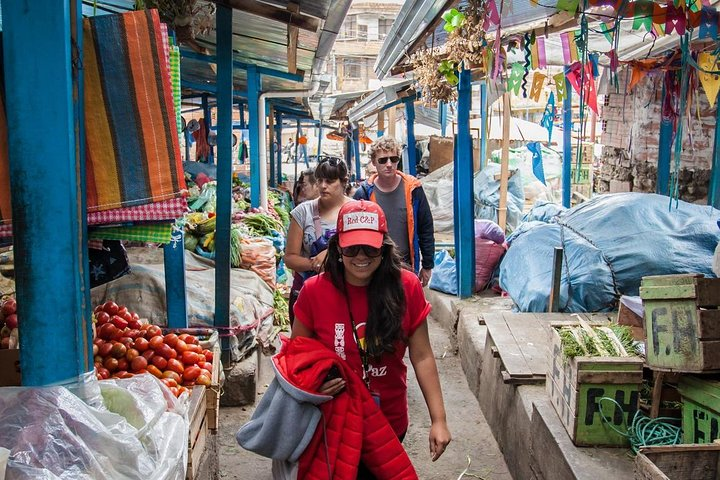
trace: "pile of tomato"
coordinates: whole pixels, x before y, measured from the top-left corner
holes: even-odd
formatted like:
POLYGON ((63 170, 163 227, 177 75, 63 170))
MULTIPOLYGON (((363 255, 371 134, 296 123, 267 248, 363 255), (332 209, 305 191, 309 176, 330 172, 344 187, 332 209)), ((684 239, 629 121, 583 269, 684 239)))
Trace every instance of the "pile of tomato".
POLYGON ((0 303, 0 349, 14 349, 18 348, 18 327, 17 306, 16 299, 12 297, 9 297, 0 303))
POLYGON ((93 342, 93 353, 97 379, 118 378, 127 378, 137 374, 150 373, 165 383, 177 397, 194 385, 210 386, 213 366, 213 352, 199 346, 198 340, 194 335, 170 333, 163 335, 161 328, 141 321, 138 315, 112 301, 108 301, 94 309, 96 336, 93 342))

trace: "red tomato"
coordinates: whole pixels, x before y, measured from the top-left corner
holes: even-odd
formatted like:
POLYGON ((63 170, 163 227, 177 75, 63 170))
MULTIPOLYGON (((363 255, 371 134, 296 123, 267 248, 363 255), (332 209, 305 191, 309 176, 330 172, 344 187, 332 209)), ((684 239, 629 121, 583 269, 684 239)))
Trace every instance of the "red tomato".
POLYGON ((162 331, 160 327, 156 325, 150 325, 147 329, 145 336, 145 337, 149 339, 153 337, 162 335, 162 331))
MULTIPOLYGON (((198 354, 188 351, 184 351, 181 356, 181 359, 184 365, 193 365, 198 363, 198 354)), ((204 355, 202 358, 204 362, 204 355)))
POLYGON ((104 360, 103 365, 109 372, 113 372, 117 370, 118 366, 118 362, 117 358, 109 357, 104 360))
POLYGON ((132 362, 134 358, 138 357, 140 355, 138 351, 139 350, 137 350, 133 348, 128 348, 125 357, 129 362, 132 362))
POLYGON ((93 344, 100 346, 104 343, 104 340, 99 338, 95 338, 93 341, 93 344))
POLYGON ((131 362, 130 366, 132 371, 134 372, 138 372, 140 370, 145 370, 148 366, 147 360, 143 357, 139 356, 134 358, 131 362))
POLYGON ((102 367, 97 369, 98 374, 99 374, 102 379, 106 379, 109 378, 110 374, 110 373, 106 368, 102 367))
POLYGON ((213 360, 213 352, 209 350, 203 350, 202 354, 203 353, 205 357, 207 362, 212 362, 213 360))
POLYGON ((94 363, 96 367, 101 366, 102 366, 102 362, 104 361, 104 358, 99 355, 95 355, 93 358, 94 363))
POLYGON ((135 339, 134 344, 134 348, 140 352, 145 352, 149 347, 149 341, 143 337, 139 337, 135 339))
POLYGON ((156 366, 152 365, 149 365, 145 368, 147 368, 147 372, 158 378, 162 378, 162 372, 156 366))
POLYGON ((177 390, 177 395, 178 397, 184 393, 187 392, 187 389, 182 386, 179 386, 177 390))
POLYGON ((125 356, 127 352, 127 348, 123 343, 117 342, 113 344, 110 353, 112 357, 117 358, 121 358, 125 356))
POLYGON ((163 372, 163 377, 166 378, 172 378, 177 383, 178 383, 182 380, 181 379, 180 375, 176 372, 171 370, 167 370, 163 372))
POLYGON ((176 346, 178 340, 178 336, 173 333, 171 333, 164 336, 164 343, 172 348, 175 348, 175 344, 176 346))
POLYGON ((128 310, 126 306, 119 306, 118 310, 119 311, 115 314, 122 317, 126 313, 128 313, 128 310))
POLYGON ((100 312, 104 311, 102 305, 99 305, 94 308, 93 313, 97 315, 100 312))
POLYGON ((104 311, 108 313, 110 316, 115 315, 116 315, 119 309, 119 307, 116 303, 111 301, 107 301, 102 307, 104 311))
MULTIPOLYGON (((128 322, 128 325, 130 328, 140 330, 142 326, 142 324, 137 320, 133 319, 133 320, 128 322)), ((140 334, 144 334, 142 330, 140 334)))
POLYGON ((167 368, 181 375, 183 374, 185 369, 183 363, 176 359, 169 359, 167 364, 167 368))
POLYGON ((213 366, 211 362, 203 362, 202 366, 200 367, 212 374, 213 368, 213 366))
POLYGON ((158 355, 153 356, 151 360, 152 364, 161 370, 165 370, 167 367, 168 362, 167 361, 164 357, 158 354, 158 355))
POLYGON ((196 365, 192 365, 184 369, 182 376, 183 376, 183 380, 188 381, 194 381, 200 376, 202 369, 196 365))
POLYGON ((155 352, 152 350, 147 350, 143 352, 142 351, 142 355, 146 360, 150 361, 155 355, 155 352))
POLYGON ((161 336, 154 336, 149 339, 149 348, 155 350, 159 349, 163 344, 164 346, 163 339, 161 336))
POLYGON ((100 326, 106 323, 110 320, 110 316, 107 312, 101 311, 100 312, 96 314, 97 325, 100 326))
POLYGON ((171 378, 163 377, 162 380, 163 383, 170 388, 175 387, 177 387, 177 381, 171 378))
POLYGON ((120 316, 116 315, 111 318, 111 322, 119 329, 123 330, 124 329, 128 326, 128 322, 123 318, 120 316))
POLYGON ((109 356, 111 351, 113 347, 113 343, 107 342, 100 346, 98 351, 98 355, 104 358, 109 356))
POLYGON ((134 312, 133 311, 132 316, 134 321, 138 321, 139 323, 140 319, 140 318, 138 314, 134 312))
POLYGON ((130 312, 126 312, 122 314, 117 315, 121 317, 129 323, 133 321, 133 318, 131 313, 130 312))
POLYGON ((18 327, 18 318, 16 313, 12 313, 14 314, 7 315, 5 318, 5 323, 8 328, 12 330, 18 327))
POLYGON ((211 384, 211 378, 209 374, 206 374, 201 372, 201 374, 196 378, 195 383, 198 385, 210 386, 211 384))
POLYGON ((174 349, 180 354, 184 352, 188 351, 188 347, 187 343, 182 340, 178 339, 177 340, 174 349))
POLYGON ((129 367, 129 363, 124 357, 118 359, 118 367, 117 367, 119 371, 127 371, 129 367))
POLYGON ((199 354, 202 354, 202 349, 200 345, 196 344, 187 344, 188 350, 189 351, 199 354))
POLYGON ((98 345, 94 344, 93 345, 92 349, 93 353, 93 356, 97 356, 99 352, 99 348, 98 345))
POLYGON ((177 352, 172 348, 166 344, 162 345, 156 349, 156 353, 157 353, 161 355, 167 359, 173 359, 177 358, 177 352))
POLYGON ((177 387, 170 387, 171 392, 175 397, 179 397, 179 391, 177 387))

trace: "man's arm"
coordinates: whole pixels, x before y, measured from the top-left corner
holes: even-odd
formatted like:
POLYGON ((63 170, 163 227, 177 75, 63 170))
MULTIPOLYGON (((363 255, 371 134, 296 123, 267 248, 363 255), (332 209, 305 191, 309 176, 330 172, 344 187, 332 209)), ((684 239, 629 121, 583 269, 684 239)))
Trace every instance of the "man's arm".
POLYGON ((358 200, 369 200, 367 193, 366 183, 362 182, 360 185, 356 190, 353 196, 353 199, 358 200))

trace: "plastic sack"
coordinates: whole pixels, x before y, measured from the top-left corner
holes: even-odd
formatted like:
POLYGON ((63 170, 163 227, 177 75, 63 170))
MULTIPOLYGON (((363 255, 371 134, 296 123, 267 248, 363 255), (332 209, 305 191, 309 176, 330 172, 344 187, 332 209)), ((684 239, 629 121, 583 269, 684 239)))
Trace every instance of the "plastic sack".
POLYGON ((481 219, 476 219, 474 222, 475 239, 483 239, 490 240, 497 244, 501 244, 505 242, 505 235, 499 225, 492 221, 481 219))
POLYGON ((241 240, 241 268, 247 269, 256 273, 271 289, 275 289, 276 275, 275 248, 272 241, 264 238, 251 238, 243 237, 241 240))
POLYGON ((453 195, 453 164, 450 163, 432 172, 421 179, 421 182, 429 204, 433 219, 434 228, 436 232, 445 232, 452 233, 454 228, 453 195))
POLYGON ((458 293, 457 286, 457 275, 455 259, 451 256, 447 250, 440 250, 434 254, 434 269, 429 284, 429 288, 449 294, 455 295, 458 293))
POLYGON ((537 221, 548 223, 554 222, 559 215, 567 209, 561 205, 543 201, 537 201, 529 212, 523 217, 522 222, 537 221))
POLYGON ((43 387, 39 388, 11 387, 0 389, 0 443, 11 451, 5 478, 9 480, 29 479, 52 480, 116 480, 146 478, 156 480, 184 480, 186 473, 189 423, 186 416, 187 402, 178 401, 160 381, 148 373, 127 379, 97 382, 105 400, 99 408, 91 407, 64 387, 43 387))
MULTIPOLYGON (((500 201, 500 181, 495 179, 496 175, 500 174, 500 166, 490 162, 485 168, 475 174, 473 183, 475 200, 474 218, 479 219, 487 219, 498 223, 498 213, 500 201)), ((520 171, 515 171, 508 180, 507 213, 507 231, 512 232, 520 223, 525 199, 520 171)))
POLYGON ((486 288, 491 279, 496 268, 506 250, 503 244, 499 244, 491 240, 476 237, 475 242, 475 291, 480 291, 486 288))
POLYGON ((715 224, 720 214, 720 210, 680 201, 669 210, 669 197, 643 193, 621 193, 598 196, 560 214, 553 223, 530 222, 521 226, 508 240, 511 245, 500 266, 500 285, 512 298, 519 310, 533 312, 546 312, 551 287, 554 247, 564 247, 564 256, 560 295, 560 309, 565 312, 608 311, 614 309, 620 295, 638 295, 642 276, 694 273, 712 276, 711 265, 713 252, 720 239, 720 232, 715 224))

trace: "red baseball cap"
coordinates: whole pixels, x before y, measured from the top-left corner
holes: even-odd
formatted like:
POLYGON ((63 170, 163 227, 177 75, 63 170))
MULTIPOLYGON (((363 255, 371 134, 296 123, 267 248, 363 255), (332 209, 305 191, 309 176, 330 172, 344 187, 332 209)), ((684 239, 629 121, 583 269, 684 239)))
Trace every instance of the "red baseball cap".
POLYGON ((383 245, 384 234, 388 232, 385 214, 379 205, 373 202, 362 200, 358 201, 354 200, 346 203, 342 206, 338 214, 337 227, 337 231, 339 238, 339 246, 342 248, 355 245, 368 245, 379 249, 383 245))

